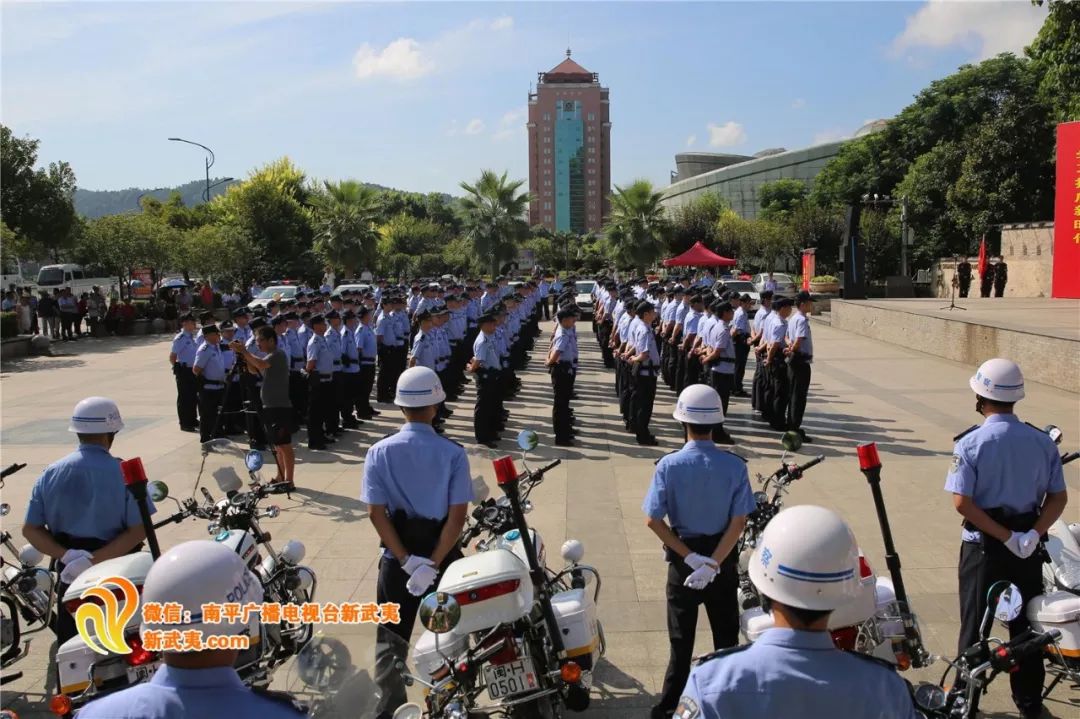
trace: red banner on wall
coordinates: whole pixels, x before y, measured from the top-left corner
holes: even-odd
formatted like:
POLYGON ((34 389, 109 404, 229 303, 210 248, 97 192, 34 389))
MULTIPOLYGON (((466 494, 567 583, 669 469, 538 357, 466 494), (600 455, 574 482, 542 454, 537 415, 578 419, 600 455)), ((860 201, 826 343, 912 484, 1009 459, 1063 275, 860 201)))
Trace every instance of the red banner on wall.
POLYGON ((1080 298, 1080 121, 1057 125, 1057 148, 1053 270, 1051 296, 1055 298, 1080 298))
POLYGON ((815 249, 804 249, 802 256, 802 290, 809 291, 810 282, 815 272, 815 249))

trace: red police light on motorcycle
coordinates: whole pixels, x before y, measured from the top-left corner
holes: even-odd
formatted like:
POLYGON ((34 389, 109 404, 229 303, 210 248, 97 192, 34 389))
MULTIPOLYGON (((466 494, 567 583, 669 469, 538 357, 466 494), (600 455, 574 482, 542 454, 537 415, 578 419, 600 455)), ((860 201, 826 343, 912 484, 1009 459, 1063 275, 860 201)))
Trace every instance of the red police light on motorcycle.
POLYGON ((881 463, 875 443, 868 443, 857 446, 857 453, 860 466, 860 470, 864 471, 882 468, 881 463))
POLYGON ((137 483, 147 483, 147 476, 141 458, 137 457, 120 462, 125 485, 131 485, 137 483))
POLYGON ((502 485, 516 480, 518 475, 512 456, 504 456, 493 460, 493 464, 498 485, 502 485))

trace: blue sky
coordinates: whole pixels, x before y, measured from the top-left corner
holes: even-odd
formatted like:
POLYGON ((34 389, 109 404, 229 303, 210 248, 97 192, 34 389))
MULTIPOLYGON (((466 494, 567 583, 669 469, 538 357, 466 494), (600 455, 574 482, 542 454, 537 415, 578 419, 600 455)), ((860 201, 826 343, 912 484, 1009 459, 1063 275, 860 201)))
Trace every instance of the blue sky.
POLYGON ((527 178, 525 111, 530 82, 562 60, 569 41, 574 57, 611 89, 612 179, 619 184, 641 177, 666 185, 674 154, 686 150, 751 153, 770 147, 796 148, 849 135, 868 120, 889 117, 905 106, 920 89, 964 64, 1007 50, 1018 51, 1033 38, 1046 15, 1027 1, 934 0, 930 2, 498 3, 301 3, 237 2, 11 3, 0 4, 0 122, 42 141, 41 161, 71 161, 81 186, 91 189, 169 186, 202 176, 202 151, 165 140, 173 135, 208 144, 217 153, 216 175, 241 177, 265 162, 286 154, 314 178, 357 178, 409 190, 457 192, 457 183, 489 167, 527 178))

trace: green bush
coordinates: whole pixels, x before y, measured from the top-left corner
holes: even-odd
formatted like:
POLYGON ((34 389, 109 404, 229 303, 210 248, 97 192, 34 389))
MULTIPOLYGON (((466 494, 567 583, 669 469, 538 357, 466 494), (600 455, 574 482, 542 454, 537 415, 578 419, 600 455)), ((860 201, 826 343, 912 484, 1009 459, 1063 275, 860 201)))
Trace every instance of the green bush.
POLYGON ((822 275, 820 276, 816 276, 811 279, 811 282, 816 283, 836 283, 839 281, 837 277, 830 275, 822 275))
POLYGON ((18 336, 18 324, 15 312, 2 312, 0 315, 0 338, 8 338, 18 336))

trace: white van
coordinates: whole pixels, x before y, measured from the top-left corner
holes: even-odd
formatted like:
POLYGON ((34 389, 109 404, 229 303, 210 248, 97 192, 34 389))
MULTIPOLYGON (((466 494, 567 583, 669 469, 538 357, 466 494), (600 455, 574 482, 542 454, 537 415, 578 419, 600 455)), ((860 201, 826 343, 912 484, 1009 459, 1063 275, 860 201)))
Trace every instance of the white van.
POLYGON ((40 289, 52 291, 54 289, 70 288, 73 294, 77 296, 84 292, 88 292, 95 286, 100 287, 106 294, 110 286, 116 282, 116 278, 105 276, 94 277, 84 271, 81 265, 66 263, 42 266, 38 272, 37 284, 40 289))

